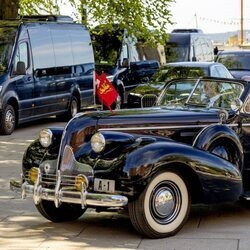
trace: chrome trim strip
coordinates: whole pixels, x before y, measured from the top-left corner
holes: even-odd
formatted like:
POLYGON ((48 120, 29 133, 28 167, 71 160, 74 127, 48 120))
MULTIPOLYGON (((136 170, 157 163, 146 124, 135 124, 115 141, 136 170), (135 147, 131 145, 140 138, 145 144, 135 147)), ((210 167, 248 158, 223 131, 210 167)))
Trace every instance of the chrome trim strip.
MULTIPOLYGON (((99 131, 129 131, 134 130, 132 131, 149 130, 153 130, 170 129, 177 129, 194 128, 203 128, 214 124, 206 124, 202 125, 191 125, 169 126, 164 126, 146 127, 136 127, 122 128, 118 127, 108 128, 103 128, 97 130, 99 131)), ((226 126, 231 127, 238 127, 238 124, 225 124, 226 126)))

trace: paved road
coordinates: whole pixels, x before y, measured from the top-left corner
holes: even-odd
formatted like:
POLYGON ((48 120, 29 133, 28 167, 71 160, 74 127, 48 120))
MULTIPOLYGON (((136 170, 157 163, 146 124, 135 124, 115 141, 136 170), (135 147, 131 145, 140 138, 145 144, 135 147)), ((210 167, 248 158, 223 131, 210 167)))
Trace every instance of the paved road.
POLYGON ((0 249, 16 250, 21 249, 25 250, 30 249, 42 250, 53 249, 88 249, 92 250, 97 249, 162 249, 166 250, 171 249, 192 249, 198 250, 203 249, 250 250, 250 208, 237 203, 231 204, 224 204, 213 206, 196 206, 192 207, 191 214, 187 224, 184 227, 176 236, 169 238, 154 240, 142 238, 133 228, 127 215, 111 213, 96 213, 94 210, 88 211, 78 220, 74 222, 57 224, 48 221, 41 216, 36 210, 31 200, 21 200, 19 196, 12 193, 9 189, 9 179, 12 177, 18 177, 21 170, 21 161, 23 152, 32 140, 37 137, 38 133, 42 127, 53 126, 65 126, 64 122, 57 122, 52 118, 33 124, 29 124, 18 129, 11 136, 0 136, 0 229, 0 249))

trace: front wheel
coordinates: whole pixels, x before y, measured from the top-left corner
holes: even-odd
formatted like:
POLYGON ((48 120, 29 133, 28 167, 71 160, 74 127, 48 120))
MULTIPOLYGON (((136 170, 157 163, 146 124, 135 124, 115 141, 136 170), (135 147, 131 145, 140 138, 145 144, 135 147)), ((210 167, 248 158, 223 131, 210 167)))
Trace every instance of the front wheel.
POLYGON ((2 114, 2 118, 0 122, 1 124, 0 129, 0 133, 4 135, 9 135, 14 131, 16 122, 16 114, 14 109, 12 105, 7 105, 5 109, 4 109, 2 114))
POLYGON ((73 221, 77 219, 82 215, 83 215, 86 210, 87 209, 82 209, 80 205, 74 204, 63 203, 57 208, 54 203, 55 202, 50 201, 42 200, 36 207, 42 216, 49 220, 53 222, 60 222, 73 221))
POLYGON ((191 200, 186 184, 182 177, 177 173, 168 171, 164 171, 156 175, 150 182, 138 199, 128 204, 129 214, 132 223, 136 230, 143 235, 152 238, 161 238, 173 235, 181 229, 189 215, 191 200))

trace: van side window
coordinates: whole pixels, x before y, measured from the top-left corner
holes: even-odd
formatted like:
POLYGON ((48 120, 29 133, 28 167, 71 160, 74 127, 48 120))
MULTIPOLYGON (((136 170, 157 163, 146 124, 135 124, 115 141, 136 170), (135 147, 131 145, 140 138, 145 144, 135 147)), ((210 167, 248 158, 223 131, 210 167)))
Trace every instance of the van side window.
POLYGON ((14 71, 16 71, 16 67, 18 62, 21 61, 25 63, 25 66, 27 70, 29 67, 29 61, 28 50, 28 46, 27 42, 23 42, 21 43, 20 43, 17 49, 15 59, 14 71))

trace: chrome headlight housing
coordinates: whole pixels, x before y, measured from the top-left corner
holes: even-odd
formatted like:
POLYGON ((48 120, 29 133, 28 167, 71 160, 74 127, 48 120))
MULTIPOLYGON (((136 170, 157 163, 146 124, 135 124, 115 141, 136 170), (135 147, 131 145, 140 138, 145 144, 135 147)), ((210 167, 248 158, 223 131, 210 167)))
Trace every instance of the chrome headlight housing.
POLYGON ((91 146, 93 151, 97 153, 99 153, 103 151, 105 147, 106 143, 105 138, 100 132, 98 132, 94 134, 91 139, 91 146))
POLYGON ((52 142, 52 138, 53 134, 51 130, 49 129, 42 129, 40 132, 39 136, 39 140, 41 145, 46 148, 50 146, 52 142))

